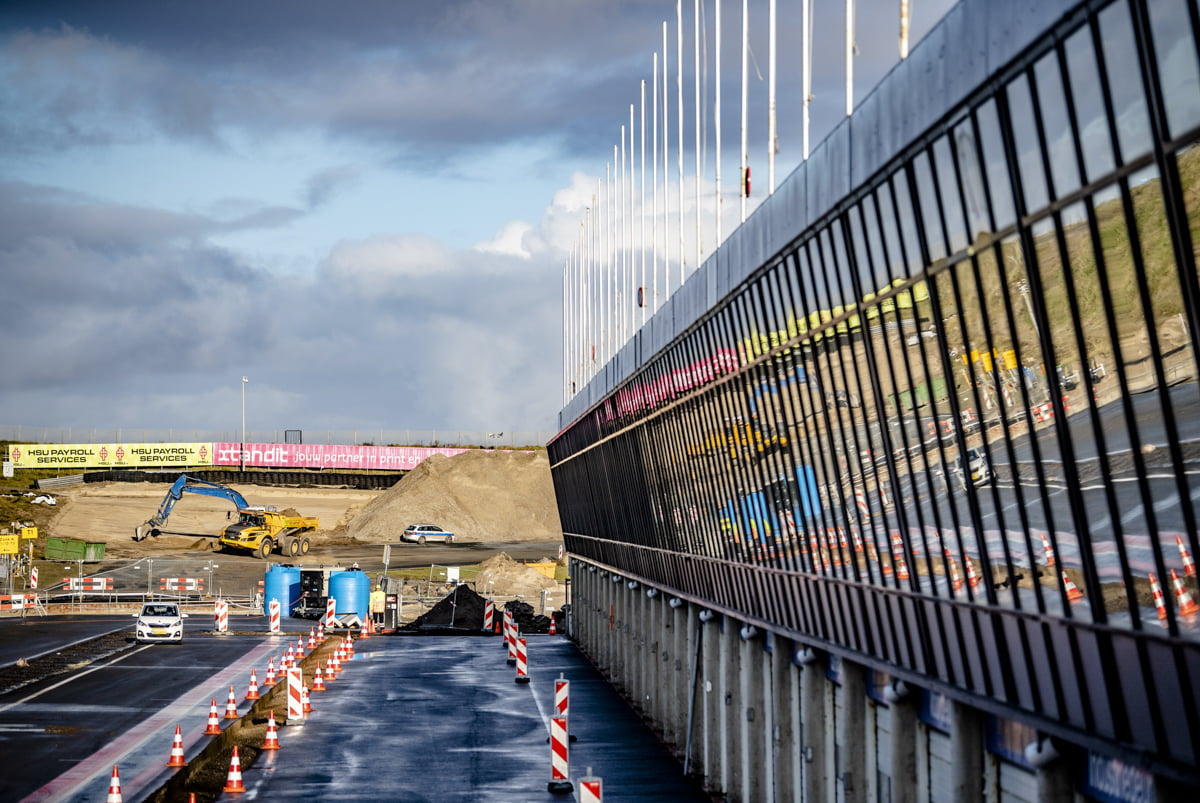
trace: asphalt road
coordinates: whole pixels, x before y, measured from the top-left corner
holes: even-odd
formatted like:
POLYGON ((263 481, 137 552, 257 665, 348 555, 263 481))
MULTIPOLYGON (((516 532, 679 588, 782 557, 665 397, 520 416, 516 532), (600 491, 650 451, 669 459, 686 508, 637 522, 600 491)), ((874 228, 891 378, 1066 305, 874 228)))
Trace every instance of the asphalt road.
MULTIPOLYGON (((304 724, 280 729, 281 749, 242 771, 248 799, 275 800, 535 801, 564 799, 546 791, 550 770, 548 716, 553 707, 554 681, 560 674, 570 681, 570 729, 579 740, 570 744, 570 777, 576 781, 590 768, 603 779, 605 801, 706 801, 710 799, 682 778, 682 768, 565 637, 529 637, 529 684, 518 685, 499 638, 378 636, 359 643, 354 659, 326 692, 312 694, 314 711, 304 724)), ((213 697, 222 713, 230 684, 235 687, 240 712, 251 668, 263 679, 266 661, 280 650, 283 640, 267 637, 263 617, 237 620, 238 635, 212 636, 205 616, 188 620, 184 644, 136 646, 115 657, 0 696, 0 741, 6 761, 0 780, 0 801, 96 801, 106 794, 113 765, 119 765, 124 801, 143 801, 176 772, 166 767, 176 724, 182 729, 185 758, 192 759, 208 742, 203 732, 213 697)), ((20 626, 0 628, 0 652, 11 649, 11 640, 27 637, 20 626)), ((284 620, 284 632, 306 633, 311 622, 284 620)), ((118 620, 99 616, 93 622, 103 630, 118 620)))

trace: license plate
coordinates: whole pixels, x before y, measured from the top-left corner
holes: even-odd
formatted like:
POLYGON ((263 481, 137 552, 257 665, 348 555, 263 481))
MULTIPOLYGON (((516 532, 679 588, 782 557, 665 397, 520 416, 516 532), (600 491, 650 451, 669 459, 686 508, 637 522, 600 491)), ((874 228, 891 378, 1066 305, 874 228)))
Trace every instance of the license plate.
POLYGON ((151 634, 158 636, 163 636, 167 635, 167 630, 163 628, 151 628, 151 634))

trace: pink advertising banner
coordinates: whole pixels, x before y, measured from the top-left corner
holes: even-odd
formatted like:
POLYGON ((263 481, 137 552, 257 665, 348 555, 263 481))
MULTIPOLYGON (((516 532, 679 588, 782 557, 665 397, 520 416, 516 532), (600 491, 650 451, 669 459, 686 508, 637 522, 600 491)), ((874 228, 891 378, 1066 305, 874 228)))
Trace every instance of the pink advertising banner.
MULTIPOLYGON (((283 444, 247 444, 245 446, 245 465, 257 467, 288 468, 321 468, 367 470, 409 470, 434 453, 451 456, 469 450, 452 448, 361 446, 357 445, 283 444)), ((214 466, 238 466, 241 462, 238 443, 213 443, 214 466)))

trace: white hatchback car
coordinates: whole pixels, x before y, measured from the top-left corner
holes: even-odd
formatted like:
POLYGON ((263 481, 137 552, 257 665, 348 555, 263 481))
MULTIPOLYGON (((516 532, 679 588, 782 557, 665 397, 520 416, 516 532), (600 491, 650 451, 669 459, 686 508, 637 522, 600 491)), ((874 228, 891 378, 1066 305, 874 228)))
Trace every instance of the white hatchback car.
POLYGON ((135 637, 138 643, 161 641, 181 643, 183 636, 183 621, 188 615, 182 612, 176 603, 145 603, 140 613, 133 616, 137 619, 135 637))

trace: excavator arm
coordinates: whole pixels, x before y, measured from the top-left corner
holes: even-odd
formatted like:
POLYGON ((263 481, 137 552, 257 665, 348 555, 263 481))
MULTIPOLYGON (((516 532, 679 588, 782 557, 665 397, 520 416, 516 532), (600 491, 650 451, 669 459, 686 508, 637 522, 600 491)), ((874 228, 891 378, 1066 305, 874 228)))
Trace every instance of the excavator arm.
POLYGON ((184 475, 180 475, 168 491, 160 505, 158 512, 135 530, 134 541, 141 541, 148 535, 157 536, 159 530, 166 521, 175 505, 182 497, 186 493, 225 498, 231 501, 238 510, 250 507, 244 496, 234 489, 222 484, 184 475))

